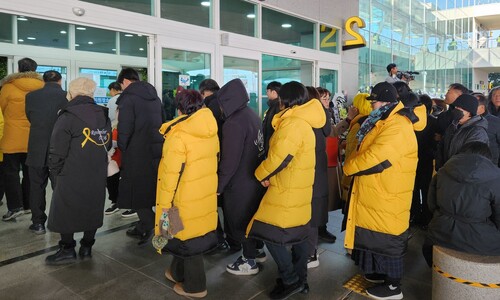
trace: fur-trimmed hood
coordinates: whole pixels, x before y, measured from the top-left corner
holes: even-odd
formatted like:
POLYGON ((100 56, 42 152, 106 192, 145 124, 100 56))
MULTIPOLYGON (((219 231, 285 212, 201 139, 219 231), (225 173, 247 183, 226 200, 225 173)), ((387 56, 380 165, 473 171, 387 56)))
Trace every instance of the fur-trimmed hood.
POLYGON ((33 89, 33 80, 38 80, 43 81, 42 76, 39 74, 35 72, 22 72, 20 73, 14 73, 7 76, 3 78, 0 82, 0 87, 4 85, 4 84, 11 83, 21 90, 26 91, 32 91, 33 89), (18 80, 20 79, 29 79, 27 80, 18 80))

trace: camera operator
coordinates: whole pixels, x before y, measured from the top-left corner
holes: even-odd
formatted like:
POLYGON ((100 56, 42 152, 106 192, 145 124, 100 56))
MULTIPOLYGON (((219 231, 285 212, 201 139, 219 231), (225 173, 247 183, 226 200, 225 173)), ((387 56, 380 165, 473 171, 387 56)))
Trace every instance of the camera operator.
POLYGON ((388 65, 387 64, 386 70, 387 68, 388 75, 385 80, 386 82, 391 83, 391 84, 396 82, 401 81, 401 79, 397 77, 398 69, 396 64, 392 63, 388 65))

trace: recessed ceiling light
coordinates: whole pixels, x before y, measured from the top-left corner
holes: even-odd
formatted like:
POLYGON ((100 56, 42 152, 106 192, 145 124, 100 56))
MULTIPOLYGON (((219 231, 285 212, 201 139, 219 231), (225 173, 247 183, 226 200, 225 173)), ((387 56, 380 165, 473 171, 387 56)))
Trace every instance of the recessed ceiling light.
POLYGON ((84 27, 76 27, 77 30, 82 30, 82 31, 87 29, 84 27))
POLYGON ((205 1, 201 2, 202 7, 203 6, 208 7, 210 6, 210 1, 205 1))
POLYGON ((28 21, 28 19, 27 18, 23 16, 19 16, 18 18, 17 16, 17 20, 22 21, 28 21))
POLYGON ((142 37, 142 34, 137 34, 138 37, 142 37))
POLYGON ((112 51, 116 51, 115 47, 114 49, 113 47, 112 51))
POLYGON ((80 45, 79 44, 75 44, 75 47, 79 47, 80 45))
POLYGON ((284 28, 290 28, 293 26, 291 24, 285 23, 286 24, 282 24, 281 27, 284 28))
POLYGON ((93 45, 93 42, 91 41, 88 42, 89 45, 93 45))
POLYGON ((128 37, 133 37, 133 34, 126 34, 123 36, 128 37))
POLYGON ((144 48, 139 48, 140 51, 144 51, 144 48))
POLYGON ((61 30, 60 32, 61 34, 65 34, 68 33, 64 30, 61 30))
POLYGON ((36 38, 34 37, 27 37, 28 40, 36 40, 36 38))
POLYGON ((18 39, 18 42, 24 42, 24 40, 22 39, 18 39))
POLYGON ((247 18, 251 18, 252 19, 256 17, 256 15, 254 14, 247 14, 246 16, 247 18))

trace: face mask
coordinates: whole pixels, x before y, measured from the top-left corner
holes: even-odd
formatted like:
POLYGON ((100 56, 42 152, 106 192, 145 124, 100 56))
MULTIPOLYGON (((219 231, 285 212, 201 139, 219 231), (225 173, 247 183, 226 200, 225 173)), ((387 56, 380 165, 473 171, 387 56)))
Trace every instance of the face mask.
POLYGON ((461 110, 457 109, 453 109, 451 112, 452 118, 452 120, 456 122, 456 123, 464 117, 464 113, 461 110))
POLYGON ((433 105, 432 108, 432 115, 436 116, 440 114, 443 110, 443 108, 439 106, 435 105, 433 105))

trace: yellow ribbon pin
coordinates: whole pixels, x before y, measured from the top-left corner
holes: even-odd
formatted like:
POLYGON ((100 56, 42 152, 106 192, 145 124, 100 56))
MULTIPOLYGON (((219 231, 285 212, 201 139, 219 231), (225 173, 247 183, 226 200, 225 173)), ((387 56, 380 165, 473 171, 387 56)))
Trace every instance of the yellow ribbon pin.
POLYGON ((82 133, 85 137, 85 139, 81 144, 82 149, 85 146, 86 142, 90 140, 92 142, 96 145, 99 146, 105 146, 106 143, 109 139, 110 135, 108 132, 106 135, 106 142, 101 143, 97 143, 96 141, 92 139, 90 135, 91 131, 88 127, 87 127, 82 130, 82 133))

